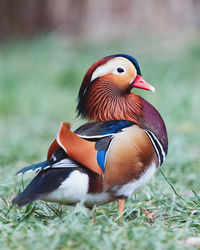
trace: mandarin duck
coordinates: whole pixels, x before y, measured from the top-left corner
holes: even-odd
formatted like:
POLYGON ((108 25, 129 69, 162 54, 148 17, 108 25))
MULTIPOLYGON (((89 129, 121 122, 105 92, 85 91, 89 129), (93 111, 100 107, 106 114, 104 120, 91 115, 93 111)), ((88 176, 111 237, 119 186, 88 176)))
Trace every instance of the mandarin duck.
POLYGON ((50 146, 48 152, 47 160, 24 168, 19 171, 17 175, 23 174, 29 171, 36 171, 36 175, 26 188, 11 201, 15 205, 22 206, 39 199, 51 202, 56 202, 68 205, 73 205, 83 200, 85 206, 90 208, 95 204, 103 204, 117 200, 119 203, 119 213, 122 214, 124 207, 124 201, 147 183, 164 161, 168 150, 168 140, 166 128, 163 119, 157 110, 149 103, 141 97, 132 92, 132 88, 139 88, 147 90, 154 91, 154 87, 149 84, 143 79, 139 65, 135 58, 124 54, 117 54, 102 58, 93 64, 86 73, 79 91, 77 109, 78 115, 90 121, 72 132, 70 129, 70 124, 63 122, 61 125, 57 135, 50 146))

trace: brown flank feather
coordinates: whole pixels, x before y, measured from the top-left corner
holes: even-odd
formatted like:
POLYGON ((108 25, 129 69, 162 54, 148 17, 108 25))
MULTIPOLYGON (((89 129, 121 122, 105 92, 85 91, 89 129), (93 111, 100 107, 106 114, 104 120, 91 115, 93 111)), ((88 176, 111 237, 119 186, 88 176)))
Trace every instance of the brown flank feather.
POLYGON ((158 167, 157 157, 151 142, 146 134, 142 129, 135 125, 128 128, 119 134, 113 139, 112 144, 108 152, 107 156, 105 176, 105 184, 106 188, 111 188, 116 185, 120 186, 140 177, 144 172, 152 163, 154 161, 158 167))

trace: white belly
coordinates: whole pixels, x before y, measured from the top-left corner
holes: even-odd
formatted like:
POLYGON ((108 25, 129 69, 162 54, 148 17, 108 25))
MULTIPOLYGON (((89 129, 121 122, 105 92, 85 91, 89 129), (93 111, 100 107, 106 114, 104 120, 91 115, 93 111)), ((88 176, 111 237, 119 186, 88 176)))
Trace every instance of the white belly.
POLYGON ((156 167, 156 163, 154 161, 147 169, 139 179, 135 180, 132 181, 126 184, 119 188, 118 186, 114 187, 112 190, 114 191, 115 195, 120 196, 130 197, 132 194, 136 192, 146 184, 154 174, 155 173, 157 169, 156 167))
POLYGON ((42 200, 53 202, 58 202, 64 204, 75 204, 78 202, 83 201, 87 206, 91 206, 95 204, 103 204, 110 201, 111 200, 111 196, 109 193, 105 192, 102 193, 88 194, 88 186, 89 178, 87 174, 83 173, 78 170, 74 170, 68 177, 65 181, 63 181, 59 188, 51 193, 42 200))
POLYGON ((59 202, 64 204, 73 203, 71 204, 76 203, 80 201, 81 200, 85 199, 88 189, 88 184, 89 178, 87 174, 83 173, 78 170, 75 170, 70 174, 66 180, 62 182, 62 183, 58 189, 54 191, 44 198, 45 201, 59 202))

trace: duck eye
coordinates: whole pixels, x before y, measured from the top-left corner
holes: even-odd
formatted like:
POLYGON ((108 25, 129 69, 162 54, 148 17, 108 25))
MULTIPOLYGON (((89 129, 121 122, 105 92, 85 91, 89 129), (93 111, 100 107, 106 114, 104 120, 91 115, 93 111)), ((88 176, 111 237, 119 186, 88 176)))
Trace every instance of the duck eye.
POLYGON ((117 72, 120 73, 124 72, 124 69, 119 67, 118 69, 117 67, 117 72))

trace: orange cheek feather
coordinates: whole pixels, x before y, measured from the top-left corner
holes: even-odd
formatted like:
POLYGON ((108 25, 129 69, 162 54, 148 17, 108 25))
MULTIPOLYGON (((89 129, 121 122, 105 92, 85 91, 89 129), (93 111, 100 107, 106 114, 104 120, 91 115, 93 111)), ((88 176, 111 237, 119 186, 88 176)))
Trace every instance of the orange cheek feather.
POLYGON ((119 90, 126 91, 126 90, 129 86, 131 82, 131 80, 129 76, 125 75, 118 75, 114 74, 110 74, 106 76, 105 75, 104 80, 105 78, 108 83, 111 83, 119 89, 119 90))

